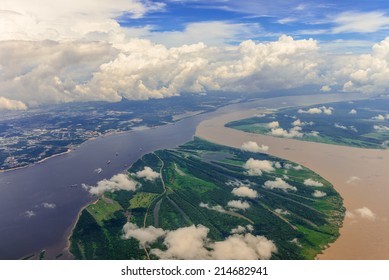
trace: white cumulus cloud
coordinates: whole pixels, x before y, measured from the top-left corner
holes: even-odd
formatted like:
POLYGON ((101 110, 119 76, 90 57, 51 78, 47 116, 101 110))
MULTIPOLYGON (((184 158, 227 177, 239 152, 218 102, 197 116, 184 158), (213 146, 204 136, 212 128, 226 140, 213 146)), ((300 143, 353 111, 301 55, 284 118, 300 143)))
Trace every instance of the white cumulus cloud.
POLYGON ((111 179, 105 179, 101 181, 98 182, 96 186, 89 186, 89 189, 88 187, 90 193, 96 195, 101 195, 105 193, 106 192, 114 192, 119 190, 134 191, 140 186, 139 183, 136 182, 132 180, 125 174, 116 174, 118 175, 114 175, 111 179))
POLYGON ((233 194, 240 197, 245 197, 254 198, 258 197, 258 192, 246 186, 241 186, 237 188, 235 188, 232 190, 232 194, 233 194))
POLYGON ((330 86, 326 85, 324 86, 322 86, 320 90, 320 91, 325 92, 330 92, 332 90, 330 86))
POLYGON ((312 194, 313 197, 317 198, 321 198, 326 196, 327 194, 324 192, 317 190, 315 190, 312 194))
POLYGON ((164 240, 167 250, 163 251, 159 249, 154 249, 150 252, 162 259, 173 259, 196 260, 194 259, 202 260, 209 259, 209 252, 205 246, 209 241, 207 236, 209 231, 209 229, 201 225, 197 226, 192 225, 188 227, 180 228, 176 230, 168 232, 164 240))
POLYGON ((298 137, 302 137, 305 135, 301 132, 300 132, 302 128, 300 126, 297 126, 293 127, 288 131, 282 128, 273 128, 270 133, 270 135, 280 137, 291 138, 298 137))
POLYGON ((146 166, 145 166, 143 170, 136 172, 136 175, 138 178, 142 178, 149 181, 153 181, 158 178, 159 178, 160 174, 157 172, 153 171, 150 167, 146 166))
MULTIPOLYGON (((192 45, 184 44, 174 47, 154 43, 138 36, 127 36, 131 28, 123 28, 104 12, 103 19, 95 21, 88 17, 86 21, 79 21, 70 10, 71 17, 64 25, 56 16, 54 21, 57 26, 63 26, 67 31, 51 29, 52 34, 39 36, 47 31, 44 20, 40 22, 42 29, 33 31, 25 27, 35 27, 35 17, 30 18, 34 24, 25 23, 20 25, 23 30, 12 32, 1 32, 3 26, 16 26, 13 19, 10 24, 0 25, 0 34, 9 36, 9 40, 0 40, 0 60, 1 64, 0 83, 2 97, 21 102, 29 107, 45 104, 84 101, 102 101, 117 102, 124 98, 131 100, 144 100, 152 98, 164 98, 179 95, 183 93, 201 93, 209 91, 236 92, 252 92, 258 93, 272 90, 294 88, 302 85, 314 83, 317 78, 317 43, 313 40, 296 40, 287 36, 282 36, 276 41, 268 43, 256 43, 250 40, 244 41, 236 46, 227 46, 215 47, 196 42, 192 45)), ((131 9, 121 11, 125 5, 123 0, 122 5, 107 13, 111 15, 127 11, 131 14, 131 9)), ((138 15, 146 13, 152 7, 145 7, 138 15)), ((48 9, 54 5, 51 1, 48 9)), ((34 3, 35 7, 44 7, 39 5, 34 3)))
POLYGON ((266 259, 270 259, 273 253, 277 252, 277 249, 274 243, 270 240, 263 236, 255 236, 250 233, 243 235, 235 235, 229 236, 226 240, 222 241, 216 242, 210 246, 214 249, 211 254, 213 259, 226 260, 224 259, 241 260, 266 259))
POLYGON ((27 210, 26 212, 25 210, 24 216, 27 218, 31 218, 37 215, 36 214, 35 212, 31 210, 27 210))
POLYGON ((246 226, 242 226, 240 225, 237 227, 232 229, 231 232, 233 234, 240 234, 253 231, 254 229, 254 227, 250 224, 246 226))
POLYGON ((252 158, 250 158, 244 165, 243 167, 247 170, 247 174, 251 176, 258 176, 262 175, 263 172, 270 172, 274 171, 273 164, 271 161, 265 160, 256 160, 252 158))
POLYGON ((280 126, 278 121, 273 121, 269 123, 268 122, 267 127, 272 129, 277 128, 280 126))
POLYGON ((225 213, 226 211, 222 206, 218 205, 211 206, 207 203, 205 203, 201 202, 199 205, 200 207, 205 208, 209 210, 216 211, 216 212, 225 213))
POLYGON ((322 113, 327 115, 331 115, 334 109, 331 107, 327 107, 323 106, 321 107, 316 107, 310 108, 307 110, 300 109, 299 108, 298 113, 303 114, 322 114, 322 113))
POLYGON ((140 245, 145 246, 149 245, 153 243, 159 238, 165 236, 166 232, 163 229, 150 226, 146 228, 140 228, 135 224, 128 222, 124 225, 123 230, 124 233, 123 238, 127 239, 132 238, 138 239, 137 240, 139 241, 140 245))
POLYGON ((278 208, 274 210, 275 212, 282 215, 286 215, 290 214, 290 212, 286 210, 279 208, 278 208))
POLYGON ((241 147, 242 150, 245 151, 257 153, 265 152, 269 150, 269 147, 265 145, 262 144, 260 147, 257 143, 258 142, 251 141, 247 141, 249 142, 244 142, 241 147))
POLYGON ((322 187, 323 185, 324 184, 320 182, 312 179, 310 178, 304 180, 304 185, 309 186, 318 187, 322 187))
POLYGON ((243 210, 245 210, 249 208, 250 208, 250 204, 246 201, 236 200, 232 200, 228 202, 227 205, 228 206, 232 208, 243 210))
POLYGON ((286 191, 290 190, 293 191, 297 191, 297 188, 293 186, 292 186, 286 182, 282 179, 281 178, 277 178, 273 181, 267 181, 264 183, 264 187, 268 189, 280 189, 286 192, 286 191))

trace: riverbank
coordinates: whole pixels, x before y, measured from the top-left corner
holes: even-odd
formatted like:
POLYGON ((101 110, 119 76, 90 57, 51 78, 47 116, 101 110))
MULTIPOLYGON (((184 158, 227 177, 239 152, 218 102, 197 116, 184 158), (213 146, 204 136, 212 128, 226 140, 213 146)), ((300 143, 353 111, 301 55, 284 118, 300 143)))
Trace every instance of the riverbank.
POLYGON ((250 117, 261 113, 265 110, 254 110, 229 113, 201 122, 196 131, 196 136, 215 143, 235 147, 241 147, 242 143, 248 141, 256 141, 259 145, 263 144, 269 146, 269 154, 296 162, 309 168, 331 182, 343 198, 347 212, 338 240, 316 258, 321 259, 389 259, 389 224, 388 220, 389 206, 387 199, 389 195, 389 188, 387 188, 387 168, 389 164, 389 150, 377 150, 363 149, 309 142, 290 139, 277 138, 265 135, 252 134, 224 127, 228 122, 250 117))

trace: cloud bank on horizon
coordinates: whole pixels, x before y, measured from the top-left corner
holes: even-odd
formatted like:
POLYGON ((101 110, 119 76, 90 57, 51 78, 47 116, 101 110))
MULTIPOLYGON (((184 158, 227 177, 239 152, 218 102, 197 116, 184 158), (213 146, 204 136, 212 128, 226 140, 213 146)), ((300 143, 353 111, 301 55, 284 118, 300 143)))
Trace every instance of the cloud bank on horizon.
POLYGON ((179 1, 117 0, 109 2, 95 0, 58 2, 43 0, 33 1, 15 0, 4 3, 0 11, 0 110, 25 110, 39 105, 86 101, 98 101, 117 102, 124 98, 132 100, 144 100, 152 98, 164 98, 189 93, 202 93, 212 91, 246 93, 258 93, 284 89, 294 89, 307 86, 323 94, 334 91, 379 94, 389 90, 389 38, 386 33, 389 28, 389 8, 377 1, 371 1, 367 4, 328 0, 319 5, 298 0, 261 3, 252 0, 215 2, 212 6, 204 1, 179 1), (196 10, 195 16, 189 17, 196 10))

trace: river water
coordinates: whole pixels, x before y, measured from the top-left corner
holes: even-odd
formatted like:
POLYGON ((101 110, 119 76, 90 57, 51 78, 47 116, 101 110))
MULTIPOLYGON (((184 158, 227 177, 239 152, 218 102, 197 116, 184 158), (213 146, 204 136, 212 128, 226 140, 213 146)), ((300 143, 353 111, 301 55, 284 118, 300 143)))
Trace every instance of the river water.
MULTIPOLYGON (((105 136, 86 142, 70 153, 51 158, 41 163, 26 168, 0 173, 0 259, 17 259, 32 253, 39 253, 42 249, 46 249, 46 258, 51 259, 63 252, 67 245, 68 237, 80 211, 83 207, 95 199, 80 187, 83 183, 90 185, 94 185, 99 181, 121 172, 138 159, 144 154, 160 149, 171 148, 184 143, 192 139, 198 125, 201 121, 231 112, 242 112, 260 106, 272 108, 347 100, 358 99, 358 97, 349 95, 329 95, 322 95, 264 99, 251 102, 229 105, 213 112, 187 118, 176 123, 154 128, 113 135, 105 136), (102 172, 98 175, 94 170, 102 167, 102 172)), ((65 254, 65 258, 71 257, 65 254)))

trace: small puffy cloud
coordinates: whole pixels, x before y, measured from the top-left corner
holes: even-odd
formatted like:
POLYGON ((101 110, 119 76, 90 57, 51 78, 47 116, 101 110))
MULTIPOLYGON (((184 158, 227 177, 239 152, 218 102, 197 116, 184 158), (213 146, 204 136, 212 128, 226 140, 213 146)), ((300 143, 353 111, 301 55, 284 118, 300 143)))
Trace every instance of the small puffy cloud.
POLYGON ((135 191, 140 185, 136 182, 132 180, 125 174, 116 174, 118 175, 114 175, 110 180, 105 179, 101 181, 98 182, 96 186, 89 187, 89 192, 94 195, 101 195, 105 193, 103 192, 112 192, 120 190, 133 191, 135 191))
POLYGON ((159 178, 160 174, 157 172, 153 171, 150 167, 146 166, 145 166, 143 170, 137 172, 136 175, 139 178, 144 178, 144 179, 149 181, 153 181, 158 178, 159 178))
POLYGON ((254 198, 258 197, 258 192, 246 186, 240 186, 242 187, 235 188, 232 190, 232 194, 236 195, 234 196, 245 197, 254 198))
POLYGON ((199 205, 200 207, 205 208, 209 210, 216 211, 216 212, 225 213, 226 211, 223 207, 219 205, 211 206, 207 203, 205 203, 201 202, 199 205))
POLYGON ((244 227, 245 226, 240 226, 240 225, 236 228, 232 229, 231 232, 233 234, 240 234, 245 233, 249 231, 250 232, 254 230, 254 227, 250 224, 248 225, 244 227))
POLYGON ((281 178, 277 178, 273 181, 266 181, 264 184, 264 186, 265 188, 273 190, 274 189, 280 189, 286 192, 286 191, 290 190, 295 191, 297 191, 297 188, 293 186, 292 186, 286 182, 282 179, 281 178))
POLYGON ((355 210, 356 213, 362 218, 374 221, 376 218, 376 214, 371 211, 368 207, 363 207, 355 210))
POLYGON ((263 172, 269 172, 274 171, 273 164, 271 161, 265 160, 256 160, 252 158, 250 158, 244 165, 243 167, 247 170, 248 175, 253 176, 258 176, 262 175, 263 172))
MULTIPOLYGON (((16 100, 10 99, 3 97, 0 96, 0 110, 26 110, 27 108, 27 107, 23 102, 16 100)), ((1 67, 0 70, 1 72, 1 67)))
POLYGON ((278 169, 282 168, 282 166, 280 162, 275 162, 274 167, 278 169))
POLYGON ((278 208, 274 210, 275 212, 282 215, 286 215, 290 214, 290 212, 286 210, 278 208))
POLYGON ((247 231, 246 227, 241 226, 239 225, 238 227, 231 230, 231 233, 234 234, 238 234, 245 233, 247 231))
POLYGON ((245 210, 249 208, 250 208, 250 204, 246 201, 236 200, 232 200, 228 202, 227 205, 228 206, 232 208, 243 210, 245 210))
POLYGON ((299 131, 301 131, 301 127, 300 126, 296 126, 294 127, 293 127, 288 131, 282 128, 273 128, 270 133, 273 136, 289 138, 299 137, 303 137, 305 135, 299 131))
POLYGON ((285 163, 284 166, 285 169, 293 169, 298 171, 303 169, 304 168, 300 165, 294 165, 289 163, 285 163))
POLYGON ((301 126, 313 125, 315 123, 311 122, 304 122, 299 119, 296 119, 296 120, 292 122, 292 125, 296 127, 301 126))
POLYGON ((389 127, 388 126, 380 125, 374 125, 374 127, 372 127, 376 130, 381 131, 389 131, 389 127))
POLYGON ((348 178, 346 182, 348 184, 354 184, 361 180, 359 177, 355 176, 352 176, 348 178))
POLYGON ((317 198, 321 198, 326 196, 327 194, 324 192, 317 190, 315 190, 312 194, 313 197, 317 198))
POLYGON ((296 119, 293 123, 292 121, 292 125, 295 126, 301 126, 302 124, 301 120, 300 119, 296 119))
POLYGON ((321 182, 314 180, 310 178, 309 179, 305 179, 304 181, 304 185, 309 186, 317 187, 321 187, 324 185, 321 182))
POLYGON ((328 107, 328 108, 324 106, 320 107, 320 108, 323 112, 323 113, 327 115, 331 115, 334 109, 332 107, 328 107))
POLYGON ((45 202, 43 203, 42 204, 43 207, 48 209, 52 209, 56 208, 56 204, 52 203, 45 202))
POLYGON ((159 238, 165 235, 166 233, 163 229, 150 226, 146 228, 140 228, 135 224, 128 222, 124 225, 123 230, 123 238, 127 239, 131 238, 135 238, 139 241, 140 245, 145 246, 154 243, 159 238))
POLYGON ((248 142, 243 143, 241 147, 242 150, 245 151, 256 153, 258 153, 265 152, 269 150, 269 147, 265 145, 262 144, 260 147, 257 143, 257 142, 252 141, 248 141, 248 142))
POLYGON ((167 250, 163 251, 159 249, 155 249, 151 250, 151 253, 162 259, 173 259, 196 260, 194 259, 202 260, 209 259, 209 252, 205 246, 210 242, 207 237, 209 229, 201 225, 197 226, 192 225, 188 227, 180 228, 176 230, 168 232, 164 240, 167 250))
POLYGON ((299 108, 298 113, 303 114, 321 114, 322 112, 322 110, 318 108, 311 108, 307 110, 300 109, 299 108))
POLYGON ((351 109, 349 113, 350 114, 354 115, 357 114, 357 110, 355 109, 351 109))
POLYGON ((344 130, 348 130, 348 128, 347 127, 340 124, 339 123, 335 123, 334 126, 336 128, 343 129, 344 130))
POLYGON ((27 210, 26 212, 25 210, 24 216, 27 218, 31 218, 37 215, 36 214, 35 212, 31 210, 27 210))
POLYGON ((371 118, 374 120, 384 121, 386 119, 384 115, 380 114, 371 118))
POLYGON ((263 236, 255 236, 250 233, 243 235, 235 235, 229 236, 226 240, 222 241, 216 242, 211 246, 213 250, 211 253, 213 259, 226 260, 224 259, 243 260, 266 259, 270 259, 273 253, 277 252, 277 248, 274 243, 270 240, 263 236))
POLYGON ((318 137, 320 133, 317 131, 311 131, 311 132, 306 134, 306 135, 316 137, 318 137))
POLYGON ((293 169, 299 171, 299 170, 303 170, 303 167, 301 165, 300 165, 293 166, 293 169))
POLYGON ((322 114, 322 113, 327 115, 331 115, 333 110, 335 110, 331 107, 327 107, 324 106, 317 108, 316 107, 312 108, 310 108, 307 110, 300 109, 299 108, 298 113, 303 114, 322 114))
POLYGON ((267 127, 271 129, 276 128, 280 126, 278 121, 274 121, 269 123, 268 122, 267 127))
POLYGON ((320 90, 320 91, 325 92, 330 92, 332 90, 330 86, 326 85, 324 86, 322 86, 320 90))

